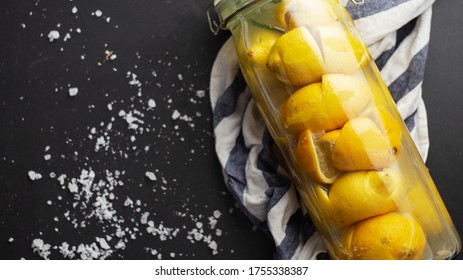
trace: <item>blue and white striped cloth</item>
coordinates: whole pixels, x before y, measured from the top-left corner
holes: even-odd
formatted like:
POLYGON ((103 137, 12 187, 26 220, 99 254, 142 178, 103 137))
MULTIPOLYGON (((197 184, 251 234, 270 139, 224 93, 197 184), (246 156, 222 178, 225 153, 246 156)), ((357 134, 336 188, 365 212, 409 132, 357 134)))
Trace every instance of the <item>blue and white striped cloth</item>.
MULTIPOLYGON (((213 111, 213 126, 216 143, 216 152, 223 169, 223 175, 229 190, 245 215, 260 229, 266 233, 274 240, 276 248, 273 258, 280 259, 315 259, 326 250, 309 217, 299 202, 297 194, 285 170, 277 160, 273 153, 274 143, 247 88, 238 64, 233 42, 230 38, 220 50, 212 68, 210 84, 210 98, 213 111)), ((426 159, 429 145, 428 137, 426 109, 421 96, 424 72, 428 49, 433 0, 365 0, 364 6, 355 6, 348 0, 342 0, 342 4, 346 7, 378 66, 384 80, 388 86, 402 116, 423 158, 426 159)))

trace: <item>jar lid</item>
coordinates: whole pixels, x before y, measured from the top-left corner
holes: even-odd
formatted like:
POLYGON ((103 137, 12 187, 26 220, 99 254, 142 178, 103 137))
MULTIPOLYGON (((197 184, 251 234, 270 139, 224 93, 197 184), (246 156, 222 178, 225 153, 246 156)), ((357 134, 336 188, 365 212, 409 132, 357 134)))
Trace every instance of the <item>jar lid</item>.
POLYGON ((228 20, 232 18, 235 14, 241 11, 257 1, 255 0, 213 0, 213 7, 219 18, 219 24, 218 24, 212 20, 210 14, 210 10, 212 6, 208 9, 207 13, 210 25, 211 25, 211 30, 216 33, 221 29, 225 29, 226 24, 228 20))
MULTIPOLYGON (((230 19, 236 14, 258 1, 256 0, 213 0, 213 4, 208 7, 207 11, 207 15, 211 31, 216 34, 222 29, 226 29, 226 22, 230 19), (219 23, 212 19, 210 9, 215 10, 215 11, 219 19, 219 23)), ((354 5, 359 6, 363 5, 365 2, 365 0, 350 0, 354 5)), ((278 2, 283 0, 273 0, 278 2)))

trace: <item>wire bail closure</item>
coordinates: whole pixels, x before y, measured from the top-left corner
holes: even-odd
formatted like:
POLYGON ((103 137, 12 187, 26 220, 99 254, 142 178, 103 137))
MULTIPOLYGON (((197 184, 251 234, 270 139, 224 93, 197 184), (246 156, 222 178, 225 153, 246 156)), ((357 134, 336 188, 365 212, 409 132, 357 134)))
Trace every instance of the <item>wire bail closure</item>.
POLYGON ((222 24, 216 23, 218 22, 214 19, 213 18, 211 14, 212 13, 211 10, 213 10, 214 12, 213 12, 217 17, 217 14, 215 13, 214 5, 212 3, 207 9, 206 13, 207 15, 208 22, 211 32, 215 35, 216 35, 221 31, 219 30, 224 29, 224 26, 222 24))

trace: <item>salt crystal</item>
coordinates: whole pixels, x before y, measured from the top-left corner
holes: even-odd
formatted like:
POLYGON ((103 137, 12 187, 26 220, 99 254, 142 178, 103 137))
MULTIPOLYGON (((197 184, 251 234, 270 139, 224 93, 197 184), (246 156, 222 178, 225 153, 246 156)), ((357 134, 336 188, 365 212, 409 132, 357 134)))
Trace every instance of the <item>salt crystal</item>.
POLYGON ((204 97, 206 92, 203 90, 197 90, 196 92, 196 96, 200 98, 204 97))
POLYGON ((74 88, 69 88, 69 96, 76 96, 78 93, 78 88, 76 87, 72 87, 74 88))
POLYGON ((222 214, 219 210, 215 210, 213 213, 213 216, 218 219, 222 214))
POLYGON ((46 154, 45 156, 44 154, 44 159, 47 161, 51 159, 51 155, 50 154, 46 154))
POLYGON ((12 243, 13 241, 14 243, 14 238, 10 237, 8 240, 8 242, 12 243))
POLYGON ((174 111, 172 115, 172 119, 175 120, 179 118, 181 114, 180 115, 179 111, 175 110, 174 111))
POLYGON ((53 30, 49 32, 48 37, 50 42, 54 42, 52 41, 59 39, 60 35, 58 31, 54 30, 53 30))
POLYGON ((96 237, 96 240, 99 244, 102 249, 107 250, 111 249, 111 248, 108 244, 104 238, 102 238, 96 237))
POLYGON ((115 246, 115 249, 125 249, 125 243, 123 241, 119 241, 115 246))
POLYGON ((78 11, 77 7, 74 6, 71 11, 72 11, 72 14, 76 14, 78 11))
POLYGON ((149 99, 148 104, 149 107, 151 108, 155 108, 156 106, 156 104, 154 100, 153 99, 149 99))
POLYGON ((133 201, 128 197, 127 197, 124 203, 124 206, 127 206, 125 207, 133 205, 133 201))
POLYGON ((94 13, 96 17, 101 17, 102 15, 102 11, 100 10, 96 10, 94 13))
POLYGON ((142 213, 144 214, 142 215, 140 220, 141 224, 147 224, 148 222, 148 220, 147 220, 150 213, 148 212, 144 212, 146 213, 142 213))
POLYGON ((41 174, 31 170, 28 173, 29 179, 33 181, 38 180, 42 178, 42 175, 41 174))
POLYGON ((71 182, 68 184, 68 188, 71 193, 76 193, 78 192, 78 188, 77 184, 73 183, 75 182, 71 182))
POLYGON ((42 239, 34 239, 31 246, 33 250, 33 252, 38 253, 38 255, 44 259, 48 259, 48 256, 52 253, 48 250, 50 250, 51 246, 50 244, 46 244, 42 239))
POLYGON ((151 181, 156 181, 157 179, 156 175, 152 172, 151 171, 147 171, 146 173, 145 171, 145 176, 151 181))
POLYGON ((66 33, 63 39, 64 43, 65 42, 72 37, 71 36, 69 33, 66 33))

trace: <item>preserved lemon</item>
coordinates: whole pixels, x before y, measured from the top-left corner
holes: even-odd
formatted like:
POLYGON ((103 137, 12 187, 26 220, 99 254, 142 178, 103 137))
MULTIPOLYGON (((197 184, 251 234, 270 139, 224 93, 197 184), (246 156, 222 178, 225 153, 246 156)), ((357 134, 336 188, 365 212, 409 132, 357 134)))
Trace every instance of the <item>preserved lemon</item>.
POLYGON ((296 147, 294 153, 300 165, 304 171, 308 173, 311 178, 319 182, 329 184, 333 183, 339 173, 333 166, 331 160, 331 150, 333 145, 339 134, 339 130, 332 131, 317 139, 314 136, 308 129, 299 134, 298 138, 298 142, 296 147))
POLYGON ((300 89, 293 93, 283 105, 280 111, 280 115, 286 129, 292 133, 297 134, 307 129, 313 132, 322 131, 328 131, 341 128, 349 119, 357 116, 371 99, 367 88, 362 81, 352 76, 340 74, 327 74, 323 76, 321 83, 313 83, 300 89))
POLYGON ((323 73, 323 57, 318 45, 310 32, 305 27, 300 27, 292 30, 281 36, 275 43, 268 56, 267 66, 274 72, 279 80, 285 83, 297 86, 303 86, 311 83, 320 81, 323 73))
POLYGON ((356 224, 349 229, 344 236, 343 241, 343 247, 348 258, 364 260, 372 259, 383 260, 413 260, 421 258, 425 249, 426 241, 425 235, 421 227, 411 215, 395 213, 394 212, 367 219, 356 224))
POLYGON ((390 170, 385 170, 381 171, 364 171, 350 172, 340 175, 329 188, 327 192, 320 187, 322 186, 317 186, 317 195, 327 212, 330 219, 340 226, 347 226, 364 219, 383 214, 397 210, 397 201, 401 199, 404 193, 401 179, 398 174, 390 170))
POLYGON ((371 170, 383 168, 389 166, 393 160, 392 150, 388 140, 374 122, 368 118, 360 117, 348 121, 342 129, 333 149, 332 160, 335 167, 340 170, 345 171, 371 170))

